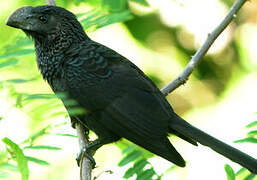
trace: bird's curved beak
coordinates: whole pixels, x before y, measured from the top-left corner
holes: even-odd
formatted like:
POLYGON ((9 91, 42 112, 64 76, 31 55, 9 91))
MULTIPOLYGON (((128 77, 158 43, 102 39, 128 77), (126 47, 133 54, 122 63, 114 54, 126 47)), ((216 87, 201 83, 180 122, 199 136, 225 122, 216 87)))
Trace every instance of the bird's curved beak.
POLYGON ((30 30, 31 28, 31 23, 29 21, 31 15, 31 11, 33 7, 29 6, 28 6, 17 9, 15 12, 14 11, 11 15, 7 20, 6 23, 6 25, 16 28, 18 28, 24 30, 30 30))

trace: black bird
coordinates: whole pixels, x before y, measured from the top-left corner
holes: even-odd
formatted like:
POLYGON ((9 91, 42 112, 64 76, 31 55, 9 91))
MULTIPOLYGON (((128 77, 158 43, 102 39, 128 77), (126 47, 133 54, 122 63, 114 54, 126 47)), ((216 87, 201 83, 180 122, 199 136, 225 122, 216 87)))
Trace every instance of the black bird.
POLYGON ((172 145, 167 138, 168 134, 174 134, 194 145, 198 142, 213 149, 213 150, 248 169, 253 173, 257 173, 257 160, 242 152, 222 142, 191 125, 176 114, 164 96, 152 81, 134 64, 113 50, 98 43, 91 40, 85 33, 81 25, 76 18, 74 14, 60 7, 52 6, 43 6, 33 7, 29 6, 18 9, 11 15, 7 21, 7 25, 21 29, 34 40, 35 44, 37 63, 43 78, 47 80, 52 89, 56 93, 64 93, 71 99, 77 102, 78 104, 66 103, 67 97, 61 97, 68 112, 74 106, 84 110, 84 113, 79 115, 71 115, 72 122, 79 120, 90 130, 94 131, 98 137, 88 148, 97 149, 103 145, 117 141, 122 138, 125 138, 155 154, 156 154, 181 167, 185 167, 185 161, 172 145))

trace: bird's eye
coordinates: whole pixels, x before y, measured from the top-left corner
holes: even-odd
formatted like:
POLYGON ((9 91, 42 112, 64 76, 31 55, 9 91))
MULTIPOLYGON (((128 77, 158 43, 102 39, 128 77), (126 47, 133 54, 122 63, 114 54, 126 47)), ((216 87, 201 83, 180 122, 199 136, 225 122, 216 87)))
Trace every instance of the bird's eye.
POLYGON ((44 23, 48 21, 47 20, 46 16, 39 16, 39 20, 44 23))

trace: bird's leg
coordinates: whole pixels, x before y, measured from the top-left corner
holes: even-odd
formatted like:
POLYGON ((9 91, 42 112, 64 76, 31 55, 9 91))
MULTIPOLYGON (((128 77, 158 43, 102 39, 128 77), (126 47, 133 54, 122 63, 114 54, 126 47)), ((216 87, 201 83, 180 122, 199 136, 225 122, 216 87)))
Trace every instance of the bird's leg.
POLYGON ((81 119, 79 117, 75 116, 70 116, 71 122, 71 124, 72 128, 76 129, 76 123, 78 123, 82 124, 85 130, 85 136, 86 134, 88 138, 89 133, 89 129, 83 121, 81 121, 81 119))
POLYGON ((93 141, 87 145, 82 148, 79 153, 76 159, 78 166, 80 165, 80 162, 83 157, 84 156, 85 156, 91 161, 92 165, 92 169, 95 168, 96 163, 92 155, 95 151, 103 145, 100 141, 99 139, 95 139, 97 140, 93 141))

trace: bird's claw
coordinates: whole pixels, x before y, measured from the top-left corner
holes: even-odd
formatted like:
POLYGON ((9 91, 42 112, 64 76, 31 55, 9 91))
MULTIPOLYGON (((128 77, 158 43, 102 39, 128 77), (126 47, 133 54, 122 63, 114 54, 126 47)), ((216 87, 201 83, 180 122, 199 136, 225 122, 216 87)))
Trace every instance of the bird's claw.
POLYGON ((94 170, 96 163, 94 159, 91 154, 86 150, 88 150, 87 146, 83 148, 82 148, 80 152, 78 154, 76 159, 77 163, 77 164, 79 167, 82 160, 84 157, 85 155, 90 161, 92 166, 92 170, 93 168, 94 170))

